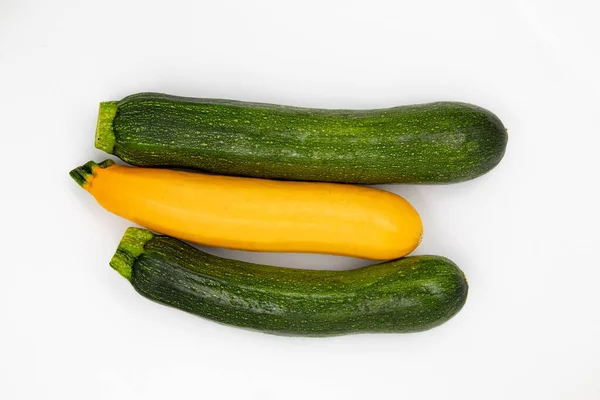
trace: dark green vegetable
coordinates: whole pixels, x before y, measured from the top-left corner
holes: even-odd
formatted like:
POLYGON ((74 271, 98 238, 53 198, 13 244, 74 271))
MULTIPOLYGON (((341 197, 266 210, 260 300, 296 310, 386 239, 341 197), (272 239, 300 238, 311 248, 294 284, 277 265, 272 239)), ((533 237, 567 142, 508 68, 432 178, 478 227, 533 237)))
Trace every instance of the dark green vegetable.
POLYGON ((435 256, 414 256, 348 271, 323 271, 280 268, 220 258, 200 251, 174 238, 156 235, 144 229, 128 228, 110 264, 113 268, 130 281, 136 290, 145 297, 222 323, 281 335, 325 336, 367 332, 410 332, 426 330, 441 324, 456 314, 466 301, 468 286, 462 271, 448 259, 435 256))
POLYGON ((127 97, 120 101, 101 103, 95 146, 131 164, 148 167, 179 167, 196 169, 221 174, 278 179, 370 184, 395 183, 450 183, 472 179, 489 171, 502 160, 507 142, 507 133, 501 121, 492 113, 476 106, 462 103, 443 102, 373 110, 335 110, 313 109, 226 100, 185 98, 153 93, 143 93, 127 97))

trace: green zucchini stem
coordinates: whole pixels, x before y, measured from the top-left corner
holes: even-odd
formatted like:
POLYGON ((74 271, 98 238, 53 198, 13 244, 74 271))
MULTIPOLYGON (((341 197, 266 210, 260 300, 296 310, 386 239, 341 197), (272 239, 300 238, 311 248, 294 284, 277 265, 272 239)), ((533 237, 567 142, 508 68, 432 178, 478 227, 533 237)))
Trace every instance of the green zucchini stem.
POLYGON ((154 237, 153 233, 147 230, 138 228, 130 227, 126 231, 118 246, 118 247, 109 264, 114 269, 125 278, 129 280, 131 279, 133 266, 137 258, 143 253, 145 244, 154 237))
POLYGON ((82 187, 88 183, 90 179, 94 174, 94 170, 99 167, 102 168, 106 168, 114 164, 113 160, 107 159, 100 163, 95 163, 94 161, 90 161, 81 166, 74 169, 69 172, 70 176, 82 187))
POLYGON ((117 112, 118 106, 118 101, 111 101, 109 102, 101 102, 99 108, 99 113, 97 123, 95 139, 95 147, 108 153, 113 154, 115 143, 115 136, 113 128, 113 122, 117 112))

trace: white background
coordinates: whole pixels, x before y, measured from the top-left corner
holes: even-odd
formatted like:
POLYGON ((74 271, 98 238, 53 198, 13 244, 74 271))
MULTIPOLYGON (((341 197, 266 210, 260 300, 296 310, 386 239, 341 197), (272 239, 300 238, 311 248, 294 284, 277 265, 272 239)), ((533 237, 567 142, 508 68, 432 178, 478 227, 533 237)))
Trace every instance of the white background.
MULTIPOLYGON (((492 399, 600 399, 600 252, 598 179, 600 91, 599 12, 596 1, 374 1, 157 1, 1 0, 0 9, 1 260, 0 265, 0 398, 5 399, 492 399), (375 108, 442 100, 472 102, 496 112, 510 131, 506 157, 494 171, 471 182, 446 186, 386 186, 411 201, 423 217, 425 237, 415 254, 439 254, 452 258, 465 272, 471 285, 467 305, 451 322, 428 332, 405 335, 357 335, 323 339, 277 337, 224 326, 149 302, 107 265, 128 223, 104 210, 69 178, 67 171, 91 159, 99 161, 107 156, 92 145, 99 102, 142 91, 330 108, 375 108)), ((333 256, 260 254, 208 249, 218 255, 295 267, 344 269, 365 265, 365 261, 333 256)))

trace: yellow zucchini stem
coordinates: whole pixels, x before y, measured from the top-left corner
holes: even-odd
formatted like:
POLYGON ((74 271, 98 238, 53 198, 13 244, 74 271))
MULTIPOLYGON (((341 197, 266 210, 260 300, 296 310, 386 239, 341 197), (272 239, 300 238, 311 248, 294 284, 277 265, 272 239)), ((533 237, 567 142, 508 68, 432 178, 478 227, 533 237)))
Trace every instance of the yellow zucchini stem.
POLYGON ((113 160, 108 159, 100 163, 97 163, 90 161, 81 166, 74 169, 69 172, 70 176, 82 187, 86 185, 94 174, 94 170, 99 167, 102 168, 106 168, 114 164, 113 160))

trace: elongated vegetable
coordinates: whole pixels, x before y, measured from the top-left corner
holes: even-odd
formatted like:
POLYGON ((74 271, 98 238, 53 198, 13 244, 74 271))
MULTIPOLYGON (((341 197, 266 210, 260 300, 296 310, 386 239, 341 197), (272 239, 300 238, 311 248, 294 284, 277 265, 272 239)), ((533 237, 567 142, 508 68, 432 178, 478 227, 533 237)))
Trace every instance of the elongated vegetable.
POLYGON ((423 256, 409 257, 348 271, 326 271, 283 268, 255 264, 220 258, 200 251, 171 237, 157 236, 146 230, 129 228, 109 264, 129 281, 140 294, 155 301, 222 323, 281 335, 326 336, 370 332, 412 332, 426 330, 442 324, 456 314, 466 302, 468 286, 462 271, 448 259, 435 256, 423 256))
POLYGON ((222 174, 277 179, 369 184, 388 183, 453 183, 475 178, 491 170, 503 157, 507 142, 507 133, 501 121, 492 113, 474 105, 452 102, 442 102, 374 110, 324 110, 225 100, 185 98, 155 93, 140 93, 121 100, 101 103, 95 143, 97 147, 120 158, 130 164, 146 167, 186 167, 222 174))
POLYGON ((327 253, 381 260, 397 258, 410 253, 419 243, 422 233, 421 220, 414 208, 400 196, 373 188, 326 183, 292 182, 221 176, 160 169, 134 168, 116 165, 108 160, 99 164, 91 162, 71 171, 71 176, 107 210, 153 230, 182 239, 213 246, 256 251, 327 253))

